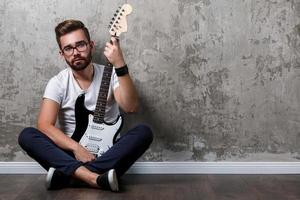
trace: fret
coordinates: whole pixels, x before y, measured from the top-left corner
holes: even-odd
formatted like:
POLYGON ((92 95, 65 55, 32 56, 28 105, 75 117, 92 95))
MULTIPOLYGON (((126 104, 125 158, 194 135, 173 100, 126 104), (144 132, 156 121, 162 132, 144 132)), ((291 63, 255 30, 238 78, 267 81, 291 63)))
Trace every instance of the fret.
POLYGON ((101 93, 101 96, 106 95, 108 95, 106 93, 108 92, 108 88, 104 88, 107 86, 103 86, 103 89, 101 93))
POLYGON ((104 102, 102 103, 106 103, 107 99, 107 95, 106 94, 102 96, 100 96, 102 95, 98 96, 99 101, 104 102))
POLYGON ((93 114, 95 115, 94 116, 100 117, 100 113, 98 112, 93 114))
MULTIPOLYGON (((109 89, 103 89, 101 92, 101 94, 100 92, 98 96, 107 96, 108 90, 109 89)), ((107 86, 102 86, 105 87, 107 86)))
POLYGON ((107 99, 107 97, 98 97, 99 101, 99 105, 101 103, 106 103, 107 99), (100 103, 100 101, 101 101, 101 102, 100 103))
POLYGON ((101 103, 97 104, 97 106, 104 107, 106 105, 104 103, 101 103))
POLYGON ((101 116, 95 115, 94 114, 94 119, 100 120, 101 118, 101 116))
POLYGON ((101 100, 102 103, 106 103, 107 99, 107 95, 104 96, 98 95, 99 103, 101 100))
POLYGON ((96 120, 93 120, 94 122, 99 123, 103 123, 104 121, 104 119, 100 118, 96 120))
POLYGON ((105 116, 103 115, 98 114, 93 116, 95 117, 93 118, 96 118, 100 120, 101 119, 105 116))

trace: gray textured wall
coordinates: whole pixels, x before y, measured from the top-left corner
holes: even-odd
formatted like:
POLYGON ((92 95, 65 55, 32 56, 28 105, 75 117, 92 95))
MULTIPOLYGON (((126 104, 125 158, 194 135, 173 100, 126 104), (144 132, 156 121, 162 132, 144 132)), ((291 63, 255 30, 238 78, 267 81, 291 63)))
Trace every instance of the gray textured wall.
MULTIPOLYGON (((140 113, 127 117, 127 122, 132 125, 137 122, 149 122, 155 133, 155 140, 151 148, 142 159, 152 161, 298 161, 300 157, 300 28, 300 0, 173 0, 169 1, 149 0, 133 0, 128 2, 133 5, 134 11, 128 18, 129 32, 122 35, 121 40, 130 70, 141 96, 142 106, 140 113)), ((90 0, 81 1, 77 0, 32 0, 28 1, 18 0, 0 0, 0 7, 0 86, 0 161, 24 161, 29 160, 17 144, 18 133, 23 127, 34 126, 44 88, 48 80, 67 65, 59 57, 53 29, 58 22, 68 18, 81 19, 89 28, 98 48, 94 61, 101 62, 102 45, 108 40, 107 25, 115 9, 126 1, 90 0)))

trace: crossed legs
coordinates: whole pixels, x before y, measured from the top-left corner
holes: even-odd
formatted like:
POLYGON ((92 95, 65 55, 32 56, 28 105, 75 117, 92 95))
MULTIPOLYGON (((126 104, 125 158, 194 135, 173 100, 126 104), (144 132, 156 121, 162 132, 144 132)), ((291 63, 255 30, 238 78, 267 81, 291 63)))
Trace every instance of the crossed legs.
POLYGON ((152 142, 153 136, 150 128, 145 125, 139 125, 130 130, 125 134, 106 152, 102 156, 91 162, 86 163, 76 160, 72 152, 69 152, 61 149, 56 145, 44 134, 34 128, 26 128, 19 134, 19 143, 22 148, 45 169, 48 171, 50 167, 54 167, 65 175, 70 177, 71 176, 83 181, 93 187, 98 187, 97 182, 96 181, 99 175, 104 173, 111 169, 115 169, 118 177, 122 176, 132 165, 148 148, 152 142))

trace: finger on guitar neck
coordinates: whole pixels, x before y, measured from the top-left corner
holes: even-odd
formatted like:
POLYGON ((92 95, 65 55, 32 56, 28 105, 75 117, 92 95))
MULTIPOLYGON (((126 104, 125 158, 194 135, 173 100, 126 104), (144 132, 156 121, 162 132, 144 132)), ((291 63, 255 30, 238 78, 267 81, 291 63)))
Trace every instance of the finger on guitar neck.
POLYGON ((115 40, 118 44, 119 42, 119 37, 115 35, 112 35, 110 41, 110 42, 113 46, 114 43, 112 39, 113 38, 115 38, 115 40))
MULTIPOLYGON (((115 35, 112 35, 110 40, 110 44, 115 46, 119 46, 119 37, 115 35)), ((107 57, 106 60, 107 58, 107 66, 112 67, 113 67, 113 63, 112 65, 107 57)))

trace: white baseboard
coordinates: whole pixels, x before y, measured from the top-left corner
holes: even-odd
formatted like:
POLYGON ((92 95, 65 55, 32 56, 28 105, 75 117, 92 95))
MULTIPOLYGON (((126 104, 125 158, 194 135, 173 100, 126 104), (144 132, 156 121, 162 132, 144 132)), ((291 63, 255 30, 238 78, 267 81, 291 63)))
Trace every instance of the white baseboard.
MULTIPOLYGON (((132 174, 300 174, 300 162, 136 162, 130 169, 127 173, 132 174)), ((0 174, 45 174, 46 172, 38 163, 34 162, 0 162, 0 174)))

